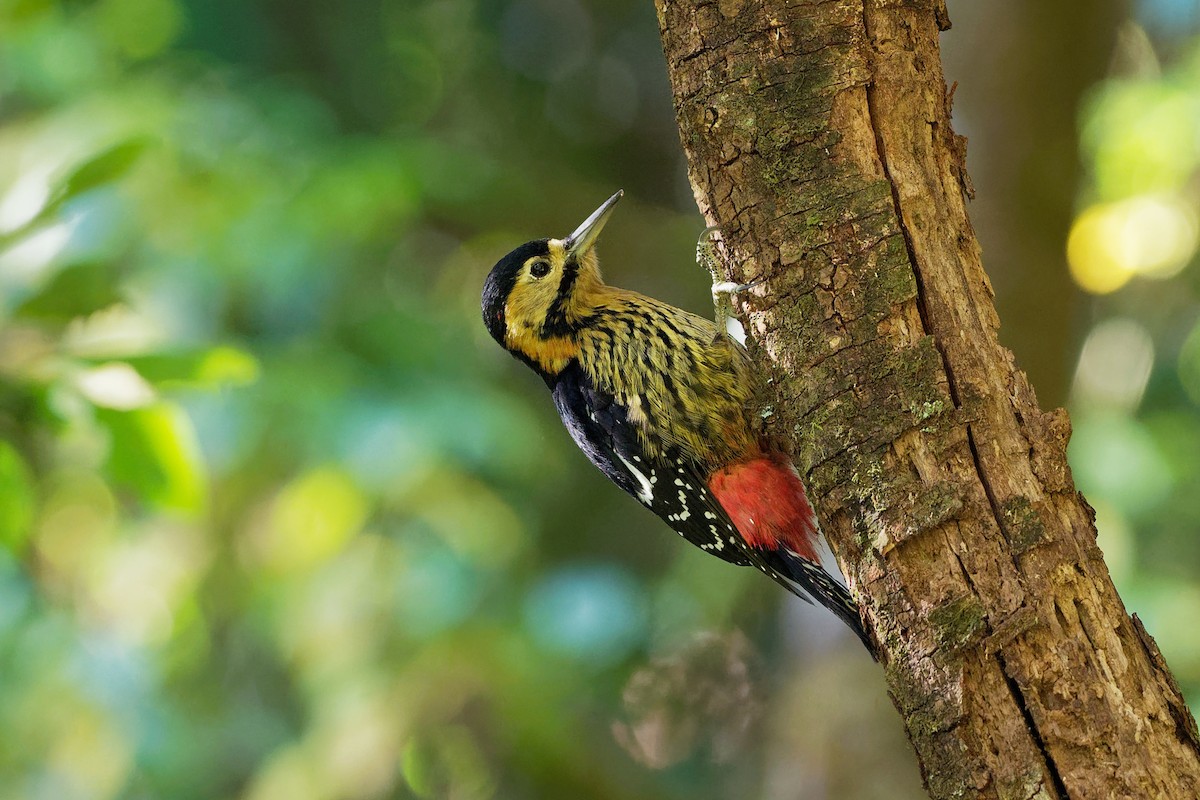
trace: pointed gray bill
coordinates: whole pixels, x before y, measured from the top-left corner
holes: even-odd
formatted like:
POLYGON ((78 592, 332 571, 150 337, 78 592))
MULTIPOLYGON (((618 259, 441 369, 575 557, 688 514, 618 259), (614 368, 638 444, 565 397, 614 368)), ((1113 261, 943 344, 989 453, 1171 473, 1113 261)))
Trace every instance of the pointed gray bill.
POLYGON ((623 195, 623 190, 619 190, 598 208, 571 234, 563 240, 568 259, 574 259, 586 253, 594 244, 616 205, 623 195))

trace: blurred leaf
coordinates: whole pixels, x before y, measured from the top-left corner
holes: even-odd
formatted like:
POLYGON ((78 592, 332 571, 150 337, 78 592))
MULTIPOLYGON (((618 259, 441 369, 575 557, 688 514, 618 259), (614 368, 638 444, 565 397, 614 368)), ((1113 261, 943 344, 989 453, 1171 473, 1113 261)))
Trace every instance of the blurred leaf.
POLYGON ((401 767, 404 776, 412 792, 421 798, 428 798, 434 796, 435 778, 434 755, 431 748, 421 738, 413 737, 409 742, 403 753, 401 767))
POLYGON ((105 262, 90 261, 72 264, 55 274, 53 278, 35 294, 18 307, 16 314, 61 322, 86 315, 115 303, 121 299, 119 285, 115 280, 111 266, 105 262))
POLYGON ((0 441, 0 545, 14 552, 20 552, 27 541, 34 516, 36 499, 32 478, 28 469, 17 450, 8 442, 0 441))
POLYGON ((1195 405, 1200 405, 1200 324, 1197 324, 1186 338, 1180 350, 1177 370, 1179 379, 1186 393, 1195 405))
POLYGON ((88 191, 113 182, 124 176, 150 144, 149 137, 135 137, 116 144, 94 155, 75 167, 53 190, 50 201, 40 217, 56 210, 70 200, 88 191))
POLYGON ((97 409, 97 420, 107 428, 110 435, 110 449, 107 467, 113 480, 132 489, 137 496, 164 507, 183 511, 198 512, 202 508, 206 491, 206 477, 191 421, 179 407, 169 402, 161 402, 148 407, 125 412, 106 409, 97 409))
POLYGON ((496 786, 485 757, 467 729, 454 725, 431 731, 425 736, 412 738, 402 754, 401 765, 402 773, 412 792, 421 798, 463 797, 481 800, 495 796, 496 786))
POLYGON ((252 354, 232 346, 223 345, 201 350, 151 355, 128 359, 141 375, 155 385, 186 384, 211 388, 247 385, 257 380, 260 373, 260 364, 252 354))
POLYGON ((128 364, 123 362, 109 362, 80 372, 75 378, 75 384, 82 395, 97 406, 125 411, 148 406, 155 402, 157 395, 153 388, 139 373, 128 364))

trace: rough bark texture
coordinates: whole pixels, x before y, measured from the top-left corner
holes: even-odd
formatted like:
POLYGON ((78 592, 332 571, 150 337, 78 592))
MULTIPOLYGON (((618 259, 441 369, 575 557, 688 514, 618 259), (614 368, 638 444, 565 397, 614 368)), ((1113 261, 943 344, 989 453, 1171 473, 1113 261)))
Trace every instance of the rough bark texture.
POLYGON ((656 0, 681 133, 699 206, 711 224, 722 225, 724 255, 734 280, 766 280, 741 300, 765 368, 775 375, 768 423, 802 470, 832 545, 881 642, 892 699, 904 718, 932 798, 1195 798, 1200 796, 1200 749, 1195 724, 1153 640, 1123 606, 1096 546, 1092 511, 1074 488, 1065 453, 1070 424, 1063 410, 1043 414, 1025 377, 999 343, 991 290, 967 216, 963 141, 952 132, 938 51, 939 30, 948 27, 944 5, 925 0, 656 0))

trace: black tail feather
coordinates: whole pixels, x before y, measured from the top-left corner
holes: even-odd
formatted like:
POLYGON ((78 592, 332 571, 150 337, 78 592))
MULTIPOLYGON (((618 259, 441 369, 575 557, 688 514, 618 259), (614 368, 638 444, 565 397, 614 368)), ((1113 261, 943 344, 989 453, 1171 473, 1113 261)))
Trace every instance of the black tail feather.
POLYGON ((762 553, 764 562, 778 573, 773 577, 803 599, 812 598, 831 611, 857 635, 874 659, 879 661, 875 645, 863 625, 857 605, 847 589, 828 574, 820 565, 784 549, 762 553), (805 594, 800 594, 791 583, 799 586, 805 594))

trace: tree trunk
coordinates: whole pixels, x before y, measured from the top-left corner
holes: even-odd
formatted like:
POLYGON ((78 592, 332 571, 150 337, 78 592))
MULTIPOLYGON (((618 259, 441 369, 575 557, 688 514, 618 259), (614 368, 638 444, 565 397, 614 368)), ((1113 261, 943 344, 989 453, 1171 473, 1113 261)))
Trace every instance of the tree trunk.
POLYGON ((802 471, 831 544, 880 642, 890 691, 919 758, 928 791, 934 798, 1195 798, 1200 796, 1200 744, 1194 722, 1151 636, 1124 610, 1096 545, 1092 510, 1075 490, 1065 456, 1070 424, 1063 409, 1043 414, 1026 379, 997 341, 998 321, 967 212, 963 140, 952 133, 938 50, 939 30, 948 27, 945 7, 929 0, 728 0, 656 0, 681 134, 698 203, 710 224, 721 225, 723 257, 735 281, 764 281, 739 299, 764 368, 774 375, 767 423, 802 471))

